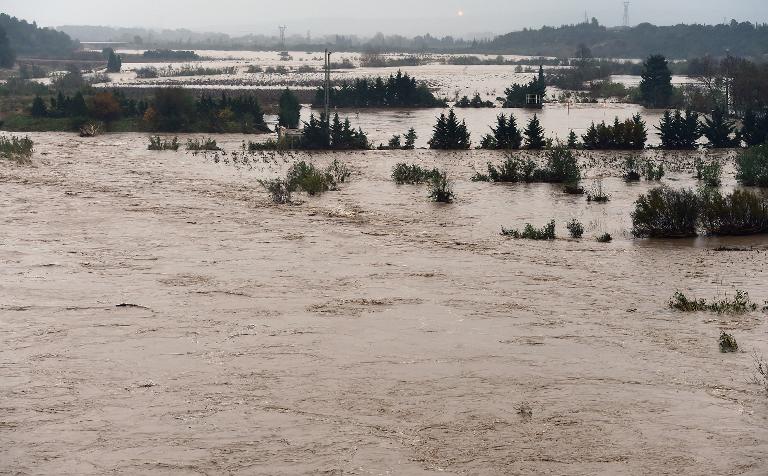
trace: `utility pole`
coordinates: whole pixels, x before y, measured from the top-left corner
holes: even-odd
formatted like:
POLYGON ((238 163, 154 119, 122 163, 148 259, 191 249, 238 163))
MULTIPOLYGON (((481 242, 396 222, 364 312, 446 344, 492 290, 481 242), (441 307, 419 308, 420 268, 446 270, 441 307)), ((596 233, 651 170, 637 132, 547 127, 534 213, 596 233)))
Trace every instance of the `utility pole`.
POLYGON ((624 9, 623 26, 626 28, 630 27, 629 26, 629 13, 630 3, 629 1, 625 1, 624 3, 623 1, 624 9))
POLYGON ((330 81, 331 59, 331 52, 326 48, 324 57, 325 59, 324 68, 325 66, 325 96, 324 109, 325 119, 328 124, 330 121, 329 117, 330 113, 330 81))
POLYGON ((280 44, 282 49, 285 50, 285 35, 287 28, 287 26, 279 26, 280 36, 280 44))

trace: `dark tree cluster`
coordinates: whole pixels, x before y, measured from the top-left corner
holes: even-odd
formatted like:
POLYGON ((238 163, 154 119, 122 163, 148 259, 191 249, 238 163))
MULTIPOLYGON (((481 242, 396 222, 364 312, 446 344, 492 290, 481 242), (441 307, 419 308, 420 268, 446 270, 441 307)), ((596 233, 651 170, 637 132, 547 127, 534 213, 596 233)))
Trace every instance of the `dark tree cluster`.
POLYGON ((496 106, 493 101, 484 101, 477 92, 471 100, 467 97, 469 96, 464 96, 459 100, 455 103, 455 107, 460 108, 495 108, 496 106))
POLYGON ((11 68, 14 66, 16 58, 16 54, 11 47, 7 34, 4 29, 0 25, 0 68, 11 68))
POLYGON ((465 150, 470 148, 470 134, 467 129, 465 121, 459 121, 452 108, 447 115, 441 114, 436 124, 433 129, 433 135, 429 143, 430 149, 447 150, 465 150))
POLYGON ((680 111, 671 112, 666 110, 657 128, 662 144, 662 148, 676 150, 692 150, 697 148, 697 143, 702 135, 699 120, 699 114, 689 110, 683 115, 680 111))
POLYGON ((621 123, 617 117, 612 125, 608 125, 604 122, 598 124, 592 123, 586 133, 582 137, 584 149, 591 150, 640 150, 644 149, 647 138, 647 131, 645 123, 639 113, 621 123))
POLYGON ((333 119, 330 123, 323 113, 317 118, 312 114, 308 122, 305 122, 301 138, 301 148, 312 150, 362 150, 370 148, 367 136, 361 129, 356 130, 352 128, 351 124, 348 117, 342 122, 336 113, 333 119))
POLYGON ((504 114, 500 114, 497 118, 497 122, 496 126, 491 128, 492 134, 484 136, 481 141, 481 148, 485 149, 502 150, 515 150, 520 148, 523 140, 522 133, 518 128, 516 120, 513 114, 508 117, 504 114))
POLYGON ((69 58, 79 45, 66 34, 49 28, 39 28, 36 23, 30 23, 0 12, 0 30, 4 30, 8 36, 10 50, 21 56, 26 56, 46 58, 58 57, 63 58, 69 58))
MULTIPOLYGON (((340 108, 351 107, 441 107, 445 106, 445 101, 436 98, 425 83, 418 83, 416 79, 399 71, 396 75, 391 75, 385 80, 379 77, 374 80, 364 78, 355 80, 354 83, 342 83, 339 87, 331 88, 330 95, 331 106, 340 108)), ((325 91, 320 87, 316 93, 314 105, 319 106, 324 104, 325 91)))
POLYGON ((543 100, 546 94, 546 79, 544 75, 543 67, 540 67, 538 76, 526 85, 521 85, 515 84, 505 90, 505 99, 503 107, 508 108, 541 108, 543 100), (530 100, 535 97, 535 101, 530 100))
POLYGON ((66 95, 59 91, 56 96, 50 98, 47 104, 39 95, 34 98, 31 108, 31 115, 36 118, 68 118, 73 119, 76 126, 88 119, 94 119, 106 122, 110 122, 123 117, 141 117, 148 107, 148 103, 128 98, 118 90, 98 92, 87 97, 80 91, 72 95, 66 95))
POLYGON ((732 21, 727 24, 710 25, 694 24, 681 24, 670 26, 656 26, 645 22, 633 27, 620 29, 603 26, 595 19, 590 22, 554 27, 545 26, 539 29, 526 29, 499 36, 489 43, 482 45, 485 52, 539 56, 552 56, 563 57, 571 55, 574 45, 584 44, 598 57, 610 57, 637 58, 659 53, 671 58, 688 58, 707 55, 721 56, 729 52, 741 56, 761 56, 768 53, 768 25, 732 21))

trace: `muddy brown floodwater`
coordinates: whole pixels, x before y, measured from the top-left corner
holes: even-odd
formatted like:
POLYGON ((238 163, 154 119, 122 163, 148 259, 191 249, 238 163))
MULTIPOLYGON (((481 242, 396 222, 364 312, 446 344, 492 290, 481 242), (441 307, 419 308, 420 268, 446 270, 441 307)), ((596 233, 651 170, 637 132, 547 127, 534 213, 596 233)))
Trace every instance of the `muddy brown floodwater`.
MULTIPOLYGON (((283 173, 291 162, 310 155, 256 155, 247 165, 219 157, 146 151, 146 138, 138 133, 85 139, 66 134, 33 134, 37 146, 32 167, 0 163, 0 474, 93 474, 364 474, 629 474, 764 475, 768 470, 768 397, 752 379, 753 352, 768 354, 766 315, 760 311, 740 317, 673 313, 665 304, 677 288, 706 299, 745 288, 759 304, 768 298, 765 238, 657 242, 634 240, 628 233, 632 201, 651 184, 626 185, 616 177, 604 179, 612 201, 594 206, 548 185, 497 185, 469 182, 473 167, 502 156, 488 153, 374 152, 310 156, 319 164, 338 158, 353 166, 353 179, 339 190, 289 206, 273 206, 255 180, 283 173), (398 161, 444 166, 455 181, 457 200, 452 206, 429 203, 423 186, 394 186, 388 175, 398 161), (558 241, 541 243, 499 237, 500 226, 543 225, 551 217, 558 220, 558 241), (566 240, 564 223, 577 216, 588 225, 583 241, 566 240), (734 334, 742 351, 721 355, 716 342, 722 328, 734 334), (615 235, 613 244, 597 244, 593 237, 604 230, 615 235), (746 251, 715 251, 723 243, 746 251)), ((671 155, 667 185, 692 186, 690 174, 672 165, 687 158, 671 155)), ((218 137, 228 151, 238 147, 242 136, 218 137)), ((725 185, 733 188, 732 169, 725 185)))

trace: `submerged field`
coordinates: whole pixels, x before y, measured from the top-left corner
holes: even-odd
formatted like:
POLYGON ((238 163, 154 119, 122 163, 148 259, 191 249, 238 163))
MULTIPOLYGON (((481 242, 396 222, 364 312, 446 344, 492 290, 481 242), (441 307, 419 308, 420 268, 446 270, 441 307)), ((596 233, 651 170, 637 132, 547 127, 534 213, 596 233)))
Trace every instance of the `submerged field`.
MULTIPOLYGON (((244 136, 217 136, 227 154, 148 151, 144 134, 117 134, 88 139, 54 133, 31 135, 36 145, 31 167, 0 160, 2 227, 0 231, 0 370, 0 470, 9 474, 440 474, 764 474, 768 468, 768 393, 753 381, 755 355, 768 355, 766 313, 762 309, 742 315, 686 314, 669 309, 668 301, 677 290, 708 300, 744 289, 761 308, 768 297, 766 236, 685 240, 636 240, 629 235, 634 200, 658 182, 625 183, 616 171, 626 153, 582 153, 588 190, 599 177, 611 201, 598 205, 548 184, 513 185, 470 182, 473 172, 504 158, 503 153, 412 151, 251 155, 248 162, 231 160, 244 136), (273 205, 256 180, 280 176, 298 159, 326 164, 337 157, 354 171, 349 184, 318 197, 297 196, 293 205, 273 205), (430 203, 424 186, 396 186, 389 176, 398 161, 444 168, 454 181, 455 203, 447 205, 430 203), (501 227, 541 226, 556 219, 558 239, 548 243, 500 237, 501 227), (735 335, 741 351, 725 355, 717 348, 721 329, 735 335), (574 217, 585 224, 581 241, 567 239, 566 222, 574 217), (598 244, 594 236, 608 231, 614 242, 598 244)), ((676 188, 696 186, 690 170, 694 155, 646 151, 644 156, 665 163, 664 183, 676 188)), ((730 153, 712 155, 725 163, 724 189, 735 187, 730 153)))

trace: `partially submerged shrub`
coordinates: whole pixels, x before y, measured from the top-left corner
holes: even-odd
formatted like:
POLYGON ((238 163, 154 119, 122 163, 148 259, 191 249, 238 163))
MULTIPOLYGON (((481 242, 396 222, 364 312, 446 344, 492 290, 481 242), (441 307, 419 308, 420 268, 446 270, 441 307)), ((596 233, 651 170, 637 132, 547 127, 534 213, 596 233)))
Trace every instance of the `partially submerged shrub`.
POLYGON ((0 137, 0 158, 8 159, 20 162, 29 162, 34 150, 34 142, 29 137, 19 138, 13 136, 9 137, 0 137))
POLYGON ((641 180, 640 167, 640 162, 637 157, 631 156, 625 159, 624 170, 624 180, 628 182, 633 182, 641 180))
POLYGON ((187 151, 217 151, 221 150, 218 146, 216 140, 212 138, 204 138, 200 139, 188 139, 186 146, 187 151))
POLYGON ((727 295, 722 299, 709 302, 703 299, 690 299, 684 293, 677 291, 669 302, 669 306, 676 310, 684 312, 697 312, 708 311, 715 312, 719 314, 744 314, 757 310, 758 306, 750 300, 749 295, 746 291, 737 290, 734 297, 730 299, 727 295))
POLYGON ((736 170, 737 168, 736 178, 742 185, 751 186, 768 187, 768 144, 764 145, 756 146, 741 152, 737 157, 736 162, 736 170))
POLYGON ((675 190, 666 187, 658 187, 651 190, 646 194, 640 196, 635 205, 635 210, 632 214, 633 234, 638 237, 661 237, 676 238, 696 236, 696 227, 700 208, 698 196, 692 191, 688 190, 675 190))
POLYGON ((658 181, 662 179, 665 174, 663 164, 656 165, 655 163, 650 161, 646 161, 642 168, 642 173, 646 180, 651 181, 658 181))
POLYGON ((567 224, 567 228, 571 237, 575 239, 578 239, 582 237, 584 232, 584 226, 580 222, 575 219, 573 219, 567 224))
POLYGON ((705 163, 698 159, 695 161, 696 175, 697 179, 704 182, 708 187, 718 187, 721 185, 722 165, 716 160, 705 163))
POLYGON ((515 229, 509 229, 502 227, 501 235, 508 236, 517 239, 526 239, 543 241, 546 240, 552 240, 556 239, 555 228, 555 221, 553 220, 539 230, 529 223, 526 225, 522 232, 515 229))
POLYGON ((286 181, 291 184, 296 188, 304 191, 311 196, 317 195, 329 190, 331 187, 328 174, 317 168, 314 164, 301 161, 293 165, 288 172, 286 181))
POLYGON ((346 165, 335 159, 324 171, 313 164, 303 161, 298 162, 292 166, 289 170, 285 181, 291 186, 292 192, 298 189, 302 190, 311 196, 317 195, 330 190, 337 190, 340 183, 344 183, 351 175, 351 173, 346 165))
POLYGON ((334 159, 332 163, 327 168, 326 172, 330 177, 332 188, 336 188, 339 183, 344 183, 348 180, 351 175, 351 171, 350 171, 348 166, 337 159, 334 159))
POLYGON ((705 189, 700 192, 700 224, 707 234, 716 235, 743 235, 768 233, 768 201, 749 190, 735 190, 732 194, 725 196, 715 189, 705 189))
POLYGON ((609 243, 613 241, 613 237, 609 233, 605 233, 601 235, 599 235, 596 239, 596 241, 600 243, 609 243))
POLYGON ((274 179, 265 181, 261 180, 259 182, 267 191, 270 195, 272 202, 278 204, 285 204, 291 201, 292 192, 295 190, 295 185, 284 179, 274 179))
POLYGON ((737 352, 739 347, 734 336, 723 331, 722 330, 719 339, 719 346, 721 353, 730 353, 737 352))
POLYGON ((166 150, 170 150, 177 151, 180 145, 176 136, 172 140, 164 139, 159 136, 150 136, 148 150, 162 151, 166 150))
POLYGON ((514 183, 523 182, 527 183, 540 182, 573 184, 577 184, 581 178, 581 172, 576 158, 573 152, 564 146, 558 146, 547 153, 547 165, 543 168, 539 168, 535 162, 530 159, 524 160, 518 157, 508 156, 498 168, 489 162, 487 166, 487 175, 477 174, 473 177, 473 181, 507 182, 514 183))
POLYGON ((684 293, 677 291, 669 302, 669 307, 682 312, 700 312, 708 309, 706 301, 703 299, 689 299, 684 293))
POLYGON ((447 177, 447 173, 444 171, 437 171, 437 173, 433 173, 429 178, 429 187, 430 191, 429 196, 432 201, 443 203, 451 203, 455 197, 452 190, 451 184, 447 177))
POLYGON ((435 168, 429 170, 415 164, 411 165, 404 163, 399 163, 393 168, 392 175, 393 180, 398 184, 420 184, 428 181, 440 172, 435 168))
POLYGON ((610 196, 604 192, 603 187, 603 183, 602 179, 595 180, 595 185, 591 191, 587 193, 587 201, 590 202, 602 203, 606 203, 610 200, 610 196))

